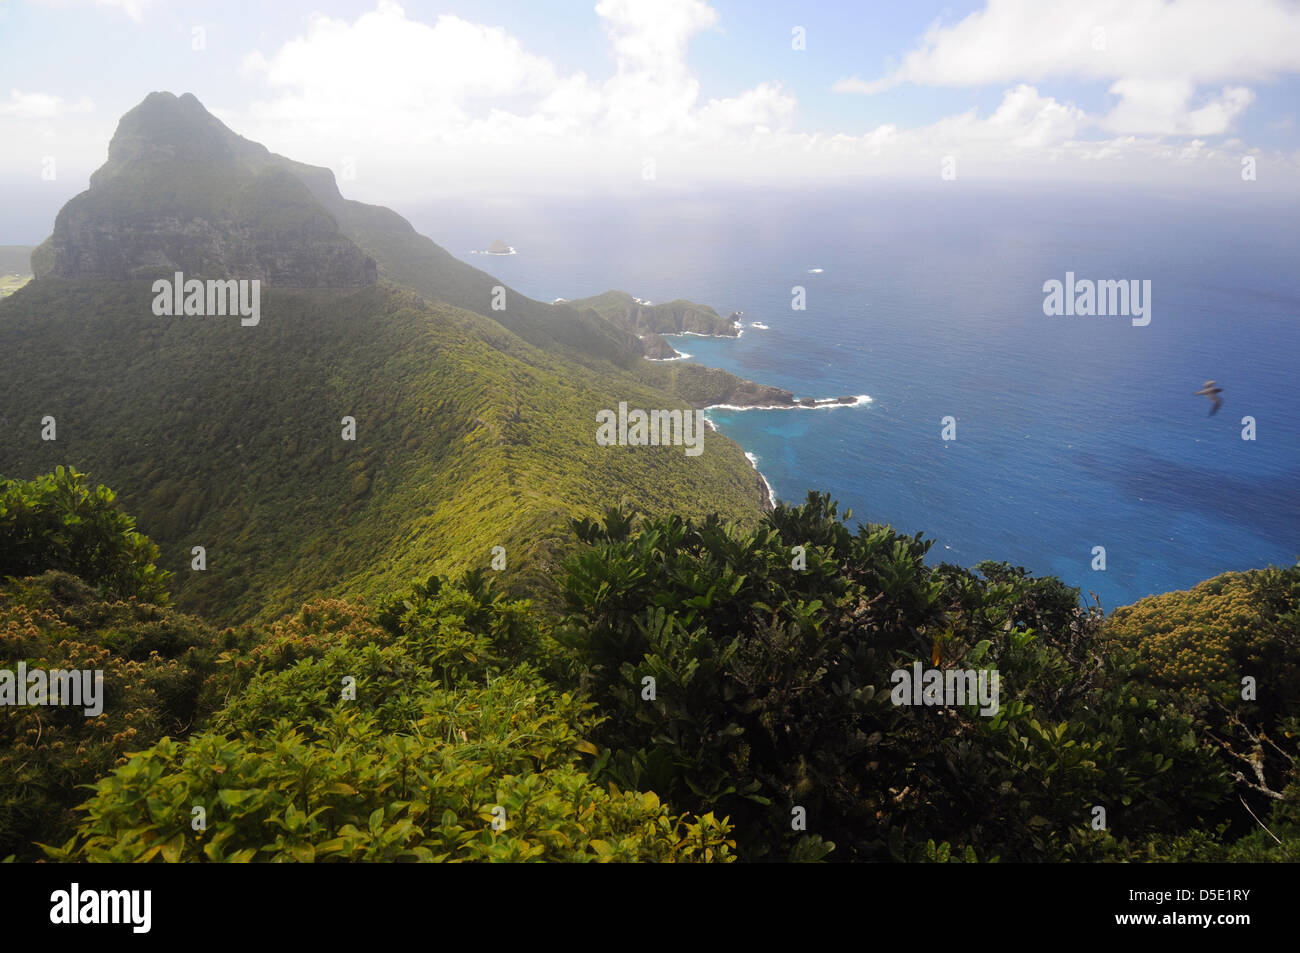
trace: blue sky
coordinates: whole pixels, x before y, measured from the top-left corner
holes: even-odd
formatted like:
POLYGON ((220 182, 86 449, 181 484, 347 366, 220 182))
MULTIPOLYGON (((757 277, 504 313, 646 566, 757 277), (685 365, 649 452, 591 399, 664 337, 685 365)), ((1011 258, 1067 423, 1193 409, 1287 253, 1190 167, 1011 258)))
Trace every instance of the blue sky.
POLYGON ((102 162, 117 119, 152 90, 189 91, 237 131, 284 154, 351 173, 345 192, 374 202, 455 192, 543 191, 703 187, 720 182, 769 188, 897 177, 939 177, 944 160, 958 180, 1123 181, 1240 189, 1244 157, 1258 163, 1256 186, 1294 194, 1300 184, 1300 4, 1278 0, 991 0, 975 3, 789 3, 772 0, 532 0, 189 2, 172 0, 0 0, 0 202, 39 188, 66 201, 102 162), (795 27, 804 30, 805 49, 792 48, 795 27), (58 174, 40 176, 52 157, 58 174))

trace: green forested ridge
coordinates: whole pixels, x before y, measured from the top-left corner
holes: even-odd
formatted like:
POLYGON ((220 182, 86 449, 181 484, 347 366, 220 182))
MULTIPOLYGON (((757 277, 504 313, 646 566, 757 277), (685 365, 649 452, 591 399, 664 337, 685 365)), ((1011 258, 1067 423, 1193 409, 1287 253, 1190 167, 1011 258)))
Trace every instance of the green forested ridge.
POLYGON ((736 444, 709 431, 703 455, 688 458, 680 447, 608 448, 594 443, 596 412, 619 398, 644 407, 683 406, 683 400, 632 381, 595 380, 478 316, 384 285, 347 293, 267 288, 258 327, 241 328, 237 318, 153 317, 148 282, 87 282, 46 278, 15 294, 0 316, 0 350, 24 370, 0 379, 4 474, 27 477, 65 463, 124 490, 124 503, 162 550, 160 565, 173 572, 179 605, 226 621, 281 612, 316 594, 372 592, 436 570, 453 574, 490 563, 493 546, 505 546, 508 565, 533 582, 550 576, 567 518, 624 500, 649 511, 719 512, 752 522, 759 512, 759 480, 736 444), (191 571, 191 548, 207 548, 207 571, 191 571), (40 421, 54 416, 57 439, 43 441, 40 421), (342 440, 343 416, 356 419, 356 441, 342 440))
POLYGON ((124 490, 126 505, 161 548, 160 565, 174 573, 178 605, 226 621, 277 614, 313 595, 376 590, 413 576, 486 566, 496 545, 524 581, 551 578, 566 519, 624 502, 652 512, 721 513, 753 523, 762 510, 765 491, 738 445, 712 432, 699 458, 672 447, 604 448, 594 443, 596 412, 625 402, 648 409, 683 408, 772 391, 709 368, 670 369, 644 361, 640 340, 591 311, 547 305, 505 289, 504 311, 492 308, 496 279, 453 258, 394 212, 341 198, 331 172, 279 157, 228 130, 191 97, 156 92, 122 118, 105 165, 59 214, 52 237, 35 253, 37 279, 0 306, 0 476, 30 477, 65 463, 124 490), (192 276, 263 278, 260 325, 244 328, 236 318, 154 316, 150 278, 192 276), (193 546, 207 548, 207 570, 190 571, 193 546), (356 418, 356 442, 342 440, 343 416, 356 418), (42 440, 42 419, 55 418, 57 438, 42 440))
POLYGON ((547 608, 503 594, 510 572, 471 572, 454 583, 438 576, 365 599, 315 599, 276 621, 220 631, 144 600, 103 566, 135 565, 131 578, 157 578, 128 522, 100 519, 98 533, 64 534, 70 515, 105 513, 112 501, 66 469, 35 483, 8 483, 1 498, 20 532, 0 534, 0 563, 16 564, 15 542, 46 526, 57 535, 35 548, 53 561, 87 566, 85 579, 23 563, 33 574, 0 582, 0 666, 102 667, 109 698, 102 717, 7 706, 0 718, 0 849, 19 857, 79 860, 830 860, 834 861, 1295 860, 1300 847, 1299 690, 1284 675, 1299 663, 1300 567, 1222 576, 1190 592, 1159 596, 1178 607, 1156 633, 1122 609, 1108 619, 1079 607, 1078 591, 1005 564, 925 566, 929 541, 870 524, 852 529, 831 500, 813 493, 802 506, 780 505, 750 529, 715 519, 641 518, 617 509, 571 525, 578 549, 562 568, 563 605, 547 608), (1187 616, 1200 632, 1227 631, 1226 654, 1281 667, 1261 682, 1259 703, 1220 696, 1218 684, 1191 671, 1154 670, 1146 660, 1187 616), (890 672, 912 664, 999 672, 1000 710, 894 705, 890 672), (1242 772, 1239 756, 1253 754, 1260 770, 1242 772), (1249 636, 1239 625, 1242 610, 1254 614, 1249 636), (77 554, 85 546, 106 557, 97 563, 77 554))
MULTIPOLYGON (((112 142, 107 163, 91 177, 91 189, 72 199, 58 217, 52 237, 33 253, 37 276, 92 277, 169 276, 173 270, 220 277, 265 275, 281 284, 319 286, 365 283, 361 262, 365 256, 376 262, 378 275, 419 293, 486 316, 531 343, 603 374, 621 369, 656 385, 660 379, 643 359, 645 347, 637 336, 586 307, 552 305, 530 299, 448 253, 392 210, 342 198, 332 172, 281 157, 231 131, 205 110, 194 96, 156 92, 123 117, 112 142), (495 288, 504 288, 504 309, 493 308, 495 288)), ((718 370, 712 378, 728 391, 745 382, 718 370)), ((712 310, 680 301, 706 315, 712 310)))

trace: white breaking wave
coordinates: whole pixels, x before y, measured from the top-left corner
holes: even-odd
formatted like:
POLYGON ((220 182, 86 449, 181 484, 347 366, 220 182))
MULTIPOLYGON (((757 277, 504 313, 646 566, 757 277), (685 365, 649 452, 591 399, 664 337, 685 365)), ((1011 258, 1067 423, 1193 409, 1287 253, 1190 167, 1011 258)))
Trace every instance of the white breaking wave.
POLYGON ((678 352, 677 356, 666 358, 655 358, 645 357, 646 360, 657 362, 667 362, 687 359, 691 357, 690 353, 682 352, 678 352))
MULTIPOLYGON (((686 331, 681 332, 667 332, 661 333, 661 337, 670 337, 693 336, 707 338, 731 338, 731 335, 711 334, 706 334, 698 332, 686 331)), ((742 327, 735 337, 739 337, 744 332, 742 327)))
POLYGON ((718 409, 736 411, 759 410, 819 410, 863 406, 872 402, 872 398, 868 395, 857 395, 852 403, 837 403, 834 398, 819 399, 830 402, 809 406, 800 404, 786 405, 773 405, 743 406, 723 404, 708 405, 705 410, 718 409))
POLYGON ((814 269, 809 269, 808 273, 813 274, 822 274, 825 270, 821 268, 812 268, 814 269))
POLYGON ((758 329, 766 330, 770 329, 770 327, 760 322, 751 322, 751 327, 758 329))
POLYGON ((759 468, 756 456, 751 452, 745 451, 745 456, 761 479, 765 486, 770 500, 775 505, 777 497, 771 484, 759 468))

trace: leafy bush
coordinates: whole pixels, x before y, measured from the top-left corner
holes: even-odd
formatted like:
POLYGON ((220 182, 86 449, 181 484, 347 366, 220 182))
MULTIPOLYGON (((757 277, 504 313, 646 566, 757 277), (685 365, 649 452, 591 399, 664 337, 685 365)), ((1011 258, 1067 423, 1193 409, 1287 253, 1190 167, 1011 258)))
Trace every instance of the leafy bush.
POLYGON ((0 669, 15 670, 21 660, 31 669, 102 669, 102 713, 87 718, 82 707, 41 706, 0 708, 0 858, 12 853, 23 860, 41 856, 34 842, 59 842, 71 834, 76 818, 72 808, 85 798, 83 787, 102 777, 130 753, 152 744, 163 736, 186 733, 211 707, 203 701, 204 680, 214 667, 216 634, 195 619, 135 600, 103 601, 86 583, 66 574, 50 572, 36 578, 11 580, 0 589, 0 669))
POLYGON ((585 738, 598 723, 589 704, 548 684, 530 662, 511 659, 536 653, 525 605, 502 599, 473 574, 459 587, 434 578, 381 607, 372 623, 360 608, 336 601, 309 604, 251 648, 225 653, 223 662, 248 680, 214 720, 212 729, 184 743, 165 738, 100 781, 76 836, 49 853, 55 858, 102 860, 567 860, 729 860, 734 857, 728 822, 708 812, 697 819, 674 813, 654 795, 594 785, 579 763, 598 752, 585 738), (504 809, 504 830, 494 827, 494 808, 504 809), (195 808, 203 808, 205 824, 194 828, 195 808))
POLYGON ((656 791, 682 809, 723 811, 734 819, 741 858, 800 858, 835 846, 831 858, 864 860, 961 858, 1047 860, 1123 855, 1126 839, 1199 825, 1229 789, 1221 766, 1187 717, 1151 688, 1134 684, 1125 659, 1108 659, 1097 640, 1098 615, 1079 608, 1077 591, 1002 564, 983 564, 980 575, 955 566, 926 567, 927 541, 868 524, 851 534, 830 498, 812 492, 803 506, 779 506, 756 531, 671 518, 636 521, 627 513, 609 512, 603 522, 577 521, 575 531, 590 548, 571 559, 564 585, 570 616, 560 634, 580 667, 582 682, 607 718, 596 738, 612 750, 604 771, 622 783, 656 791), (995 717, 981 717, 974 708, 897 707, 890 701, 891 673, 918 660, 931 667, 998 670, 1002 705, 995 717), (1107 806, 1111 832, 1100 836, 1089 827, 1094 805, 1107 806), (808 832, 793 830, 792 811, 806 810, 808 832))
MULTIPOLYGON (((562 752, 556 737, 524 747, 446 740, 432 700, 424 716, 402 733, 383 731, 374 716, 339 711, 308 733, 282 720, 271 732, 246 733, 233 740, 209 733, 185 743, 163 740, 99 783, 77 844, 50 853, 58 859, 206 861, 415 860, 728 860, 732 857, 727 825, 708 815, 695 821, 671 813, 653 794, 624 793, 595 786, 576 766, 577 742, 562 752), (195 807, 205 808, 207 830, 194 831, 195 807), (504 808, 504 830, 494 830, 495 808, 504 808)), ((520 737, 549 720, 544 708, 516 706, 511 717, 520 737)), ((498 709, 493 687, 465 702, 498 709)))
POLYGON ((1137 652, 1137 673, 1150 682, 1178 690, 1192 690, 1226 702, 1240 695, 1242 671, 1257 667, 1269 634, 1259 626, 1259 607, 1252 578, 1247 574, 1226 574, 1201 583, 1192 590, 1147 597, 1130 606, 1115 609, 1105 626, 1110 639, 1137 652))
POLYGON ((1223 574, 1186 591, 1153 596, 1115 611, 1105 625, 1114 652, 1128 652, 1136 659, 1134 673, 1148 684, 1169 689, 1179 708, 1191 716, 1198 736, 1215 745, 1248 811, 1237 811, 1232 831, 1261 835, 1259 817, 1282 805, 1284 816, 1290 802, 1300 791, 1294 783, 1299 733, 1294 726, 1300 713, 1300 571, 1300 566, 1223 574))
POLYGON ((114 506, 116 494, 106 486, 89 487, 83 474, 62 466, 31 481, 0 480, 0 578, 33 576, 52 569, 77 576, 109 595, 137 598, 163 606, 168 602, 166 585, 169 575, 154 566, 159 551, 147 538, 135 531, 135 520, 114 506))
MULTIPOLYGON (((572 524, 580 547, 564 569, 562 618, 496 589, 493 575, 473 570, 454 584, 435 575, 373 605, 324 597, 269 625, 217 631, 136 598, 106 598, 84 581, 56 571, 0 587, 0 665, 105 669, 106 709, 97 719, 58 709, 8 708, 0 722, 0 851, 70 860, 885 860, 920 862, 1151 860, 1290 860, 1300 853, 1297 693, 1300 568, 1231 575, 1118 612, 1109 620, 1079 605, 1079 591, 1004 563, 928 566, 929 541, 869 523, 851 532, 833 500, 813 492, 802 506, 780 505, 753 529, 718 519, 642 518, 620 509, 572 524), (999 709, 894 705, 891 674, 912 664, 999 674, 999 709), (1258 699, 1233 692, 1242 673, 1258 673, 1258 699)), ((52 530, 76 565, 91 565, 75 549, 104 535, 52 530)))

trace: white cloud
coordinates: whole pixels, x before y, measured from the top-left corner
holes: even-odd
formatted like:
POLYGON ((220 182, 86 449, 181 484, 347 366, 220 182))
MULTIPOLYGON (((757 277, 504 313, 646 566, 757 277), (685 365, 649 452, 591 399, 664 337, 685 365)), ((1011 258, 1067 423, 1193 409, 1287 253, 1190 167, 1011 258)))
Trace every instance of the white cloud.
MULTIPOLYGON (((557 188, 565 177, 570 188, 639 187, 642 156, 656 157, 660 187, 686 180, 764 183, 868 174, 936 175, 940 156, 956 155, 965 171, 1045 177, 1130 175, 1159 181, 1170 162, 1200 163, 1216 177, 1237 157, 1203 142, 1167 144, 1161 136, 1209 137, 1224 133, 1255 98, 1251 90, 1235 83, 1198 91, 1197 82, 1239 69, 1243 45, 1229 38, 1212 61, 1194 62, 1196 51, 1170 53, 1191 10, 1217 22, 1197 0, 1175 4, 1084 2, 1081 11, 1066 13, 1059 5, 993 0, 988 10, 947 29, 936 27, 885 86, 897 82, 1000 82, 1001 102, 985 115, 973 108, 917 128, 890 123, 856 132, 795 132, 796 98, 777 81, 763 82, 729 96, 705 98, 687 56, 692 37, 719 24, 718 14, 700 0, 600 0, 594 8, 609 44, 612 69, 607 79, 570 71, 529 51, 510 33, 449 15, 420 23, 393 0, 385 0, 352 21, 316 14, 302 35, 269 52, 254 52, 244 59, 247 72, 265 83, 271 95, 238 112, 218 111, 238 131, 286 154, 337 168, 343 155, 355 157, 372 196, 392 201, 391 187, 414 179, 423 186, 557 188), (1027 80, 998 78, 1085 70, 1083 54, 1069 52, 1081 41, 1088 57, 1112 56, 1104 70, 1117 103, 1108 115, 1092 116, 1027 80), (1106 25, 1107 51, 1092 51, 1090 29, 1099 17, 1106 25), (1174 28, 1173 40, 1143 38, 1141 26, 1174 28), (1176 63, 1196 75, 1162 73, 1176 63), (1136 44, 1146 49, 1146 59, 1129 55, 1136 44)), ((1276 53, 1257 61, 1281 69, 1292 55, 1270 39, 1263 44, 1276 53)), ((839 83, 841 90, 880 86, 856 80, 839 83)))
POLYGON ((1217 98, 1197 107, 1192 105, 1201 86, 1266 81, 1300 70, 1300 4, 1274 0, 1073 0, 1067 3, 1041 0, 990 0, 988 6, 947 27, 936 22, 895 72, 873 82, 850 76, 832 87, 843 93, 875 94, 903 83, 936 86, 970 86, 1056 79, 1113 80, 1110 91, 1121 99, 1102 125, 1111 131, 1187 135, 1218 135, 1230 130, 1233 120, 1255 99, 1251 89, 1238 85, 1223 86, 1217 98))
POLYGON ((686 62, 686 49, 692 35, 717 23, 717 13, 699 0, 675 0, 657 5, 639 0, 600 0, 595 9, 610 41, 617 68, 616 75, 602 86, 601 93, 605 123, 619 133, 646 136, 681 134, 691 121, 690 113, 699 97, 699 84, 686 62))
POLYGON ((513 142, 519 145, 576 136, 589 139, 650 141, 663 137, 695 137, 715 141, 727 130, 751 133, 754 127, 788 120, 795 102, 775 84, 762 84, 734 98, 700 103, 700 85, 685 60, 690 37, 715 23, 718 15, 700 0, 603 0, 595 7, 611 44, 616 72, 602 84, 579 72, 565 76, 551 61, 531 54, 502 29, 480 26, 453 16, 440 16, 432 26, 409 18, 398 3, 385 0, 353 23, 318 15, 312 19, 307 34, 291 41, 269 57, 258 51, 245 58, 245 69, 283 92, 275 99, 253 104, 255 118, 311 124, 324 132, 362 129, 388 143, 443 141, 460 144, 513 142))
POLYGON ((1178 76, 1197 84, 1239 80, 1263 81, 1300 68, 1300 5, 1279 0, 1087 0, 990 0, 987 7, 950 26, 933 25, 925 34, 919 49, 907 54, 900 69, 877 83, 882 87, 907 82, 927 85, 960 86, 1067 77, 1102 79, 1136 76, 1178 76))
POLYGON ((69 113, 88 112, 94 110, 94 104, 89 98, 83 97, 74 103, 68 103, 59 96, 43 93, 25 93, 13 88, 7 101, 0 101, 0 116, 12 117, 18 119, 54 119, 69 113))
POLYGON ((686 57, 691 37, 719 22, 716 12, 700 0, 601 0, 594 8, 609 43, 613 70, 605 80, 563 70, 546 58, 532 54, 505 31, 446 15, 429 24, 414 19, 396 2, 384 0, 352 22, 317 14, 303 34, 270 53, 253 52, 244 59, 244 72, 265 82, 274 95, 253 103, 244 113, 218 112, 244 134, 285 153, 336 166, 338 154, 369 153, 369 166, 417 156, 433 171, 453 168, 495 174, 509 163, 573 167, 574 174, 640 175, 641 157, 652 153, 679 170, 710 162, 703 153, 749 154, 788 129, 797 103, 777 82, 764 82, 731 96, 706 99, 686 57), (333 152, 321 154, 321 143, 328 143, 333 152))
POLYGON ((1071 141, 1085 120, 1083 112, 1072 105, 1060 103, 1050 96, 1043 96, 1033 87, 1022 84, 1004 91, 1002 102, 988 117, 982 119, 975 108, 925 126, 902 130, 889 123, 860 137, 841 137, 837 143, 838 152, 856 151, 875 156, 891 155, 900 160, 935 160, 942 155, 955 155, 973 160, 988 161, 999 159, 1006 161, 1044 159, 1071 141))
MULTIPOLYGON (((1204 138, 1170 141, 1159 136, 1124 134, 1099 139, 1084 136, 1102 125, 1073 104, 1060 101, 1025 83, 1004 90, 998 106, 984 115, 976 107, 923 126, 904 129, 888 123, 857 136, 790 136, 811 156, 820 161, 819 169, 939 179, 942 158, 955 157, 959 178, 967 181, 987 178, 1068 181, 1132 181, 1168 183, 1177 179, 1202 184, 1216 182, 1226 188, 1239 184, 1240 156, 1254 150, 1233 139, 1212 147, 1204 138)), ((1265 159, 1281 183, 1300 172, 1300 155, 1271 152, 1265 159)), ((1227 95, 1204 109, 1201 126, 1221 125, 1212 108, 1233 100, 1227 95)), ((1191 127, 1179 130, 1193 135, 1191 127)))
POLYGON ((1191 82, 1183 79, 1149 78, 1131 78, 1118 81, 1110 87, 1110 92, 1121 97, 1120 103, 1102 120, 1103 127, 1118 132, 1147 133, 1203 136, 1224 134, 1230 130, 1234 121, 1255 99, 1254 93, 1246 87, 1224 87, 1218 96, 1198 108, 1189 107, 1195 91, 1191 82))
POLYGON ((434 26, 407 19, 401 7, 387 0, 352 23, 317 14, 312 17, 307 34, 290 41, 269 58, 257 51, 244 59, 245 71, 262 77, 270 87, 283 91, 276 100, 254 104, 253 113, 257 118, 308 125, 325 134, 351 130, 391 143, 458 136, 472 117, 473 108, 514 97, 540 97, 554 91, 559 83, 553 67, 545 59, 529 55, 503 30, 480 26, 453 16, 440 16, 434 26))

